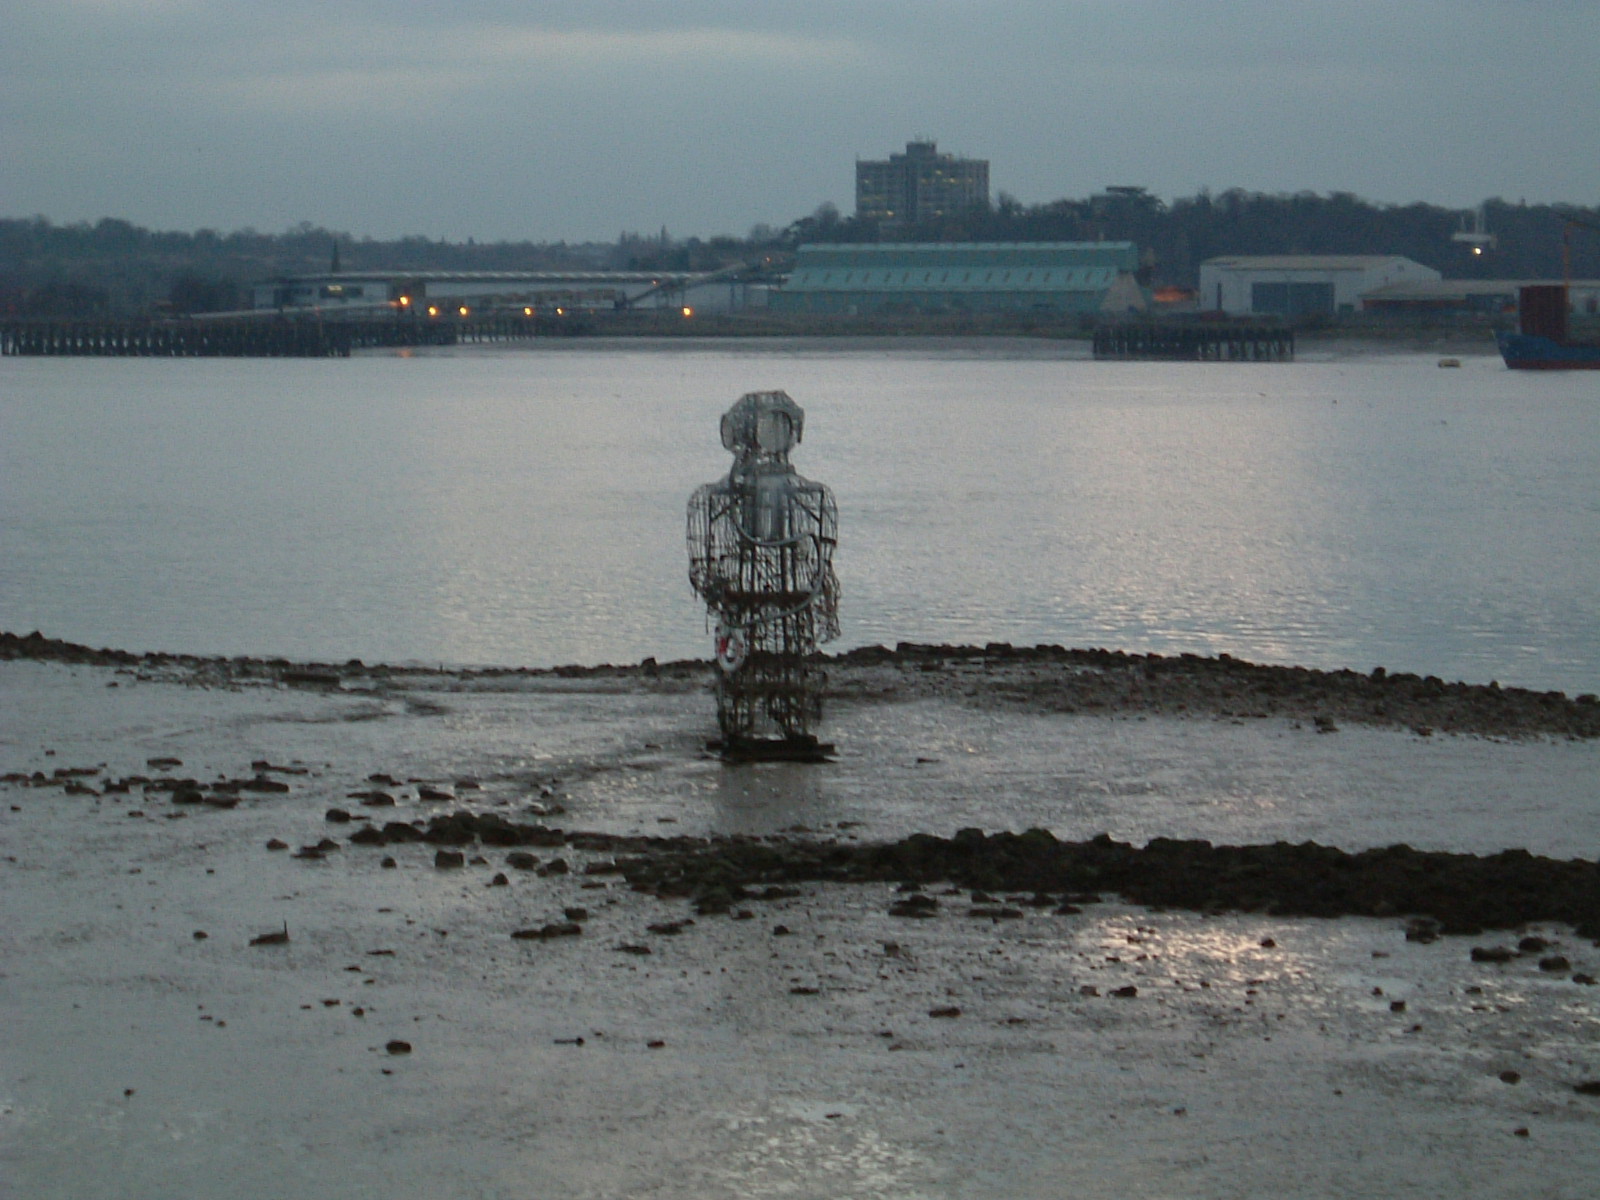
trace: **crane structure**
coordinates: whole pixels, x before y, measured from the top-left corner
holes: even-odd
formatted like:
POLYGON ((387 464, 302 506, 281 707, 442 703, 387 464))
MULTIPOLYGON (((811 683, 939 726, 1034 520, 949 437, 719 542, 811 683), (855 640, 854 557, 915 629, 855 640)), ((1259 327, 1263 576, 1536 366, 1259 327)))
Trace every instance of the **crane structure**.
POLYGON ((1474 256, 1481 256, 1485 250, 1493 250, 1496 245, 1496 237, 1487 230, 1486 206, 1481 204, 1470 216, 1463 214, 1460 228, 1450 236, 1452 241, 1467 245, 1474 256))

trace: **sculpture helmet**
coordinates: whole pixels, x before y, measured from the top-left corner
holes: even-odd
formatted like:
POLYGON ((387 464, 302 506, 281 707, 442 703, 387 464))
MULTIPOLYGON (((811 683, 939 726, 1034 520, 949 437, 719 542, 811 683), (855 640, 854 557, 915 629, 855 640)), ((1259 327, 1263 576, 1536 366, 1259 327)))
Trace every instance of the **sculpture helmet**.
POLYGON ((758 456, 782 456, 802 440, 804 410, 782 391, 748 393, 739 399, 721 418, 721 440, 726 449, 741 457, 758 456))

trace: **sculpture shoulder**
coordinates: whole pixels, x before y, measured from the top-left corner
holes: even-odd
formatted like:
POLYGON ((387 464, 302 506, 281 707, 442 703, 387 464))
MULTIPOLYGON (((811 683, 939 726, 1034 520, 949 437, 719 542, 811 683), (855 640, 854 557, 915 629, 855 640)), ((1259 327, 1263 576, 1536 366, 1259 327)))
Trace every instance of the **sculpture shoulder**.
POLYGON ((701 485, 690 495, 687 506, 690 512, 703 511, 710 507, 715 496, 726 492, 726 479, 701 485))

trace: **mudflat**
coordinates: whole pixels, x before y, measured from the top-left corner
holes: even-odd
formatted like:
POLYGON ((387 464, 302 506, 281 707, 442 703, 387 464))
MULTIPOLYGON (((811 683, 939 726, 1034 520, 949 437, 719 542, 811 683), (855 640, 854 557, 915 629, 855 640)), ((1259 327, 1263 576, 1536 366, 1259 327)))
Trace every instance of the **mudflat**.
POLYGON ((1404 1194, 1578 1196, 1600 1170, 1595 805, 1600 719, 1594 699, 1396 676, 1044 647, 868 647, 829 660, 832 764, 725 766, 702 749, 711 717, 705 663, 453 670, 146 654, 0 634, 0 901, 5 905, 0 1175, 22 1195, 589 1196, 927 1196, 1404 1194))

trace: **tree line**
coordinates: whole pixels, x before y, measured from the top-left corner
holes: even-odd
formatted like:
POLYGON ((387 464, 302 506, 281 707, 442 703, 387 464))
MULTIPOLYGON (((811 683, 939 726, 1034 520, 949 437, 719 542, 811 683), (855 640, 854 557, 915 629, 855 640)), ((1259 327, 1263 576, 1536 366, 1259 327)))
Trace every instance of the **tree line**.
MULTIPOLYGON (((1140 188, 1123 188, 1085 199, 1064 199, 1027 207, 1001 192, 998 202, 887 235, 872 222, 843 216, 828 204, 789 228, 790 240, 828 242, 901 241, 1131 241, 1140 248, 1148 283, 1194 288, 1202 261, 1225 255, 1395 254, 1407 257, 1457 279, 1560 279, 1563 271, 1562 244, 1568 216, 1600 227, 1600 208, 1488 200, 1483 206, 1487 230, 1495 236, 1495 246, 1478 256, 1451 236, 1469 224, 1470 213, 1428 204, 1378 205, 1347 193, 1266 194, 1233 189, 1214 195, 1206 191, 1168 203, 1140 188)), ((1570 241, 1573 278, 1600 278, 1600 231, 1578 228, 1570 241)))
POLYGON ((757 225, 745 237, 683 238, 622 232, 615 243, 453 242, 413 236, 390 240, 354 237, 304 222, 282 233, 148 230, 116 218, 57 225, 44 217, 0 218, 0 314, 71 317, 224 311, 248 306, 249 285, 282 276, 328 271, 336 261, 346 270, 381 271, 474 270, 710 270, 741 262, 782 262, 807 242, 1132 241, 1141 250, 1145 283, 1193 288, 1204 259, 1233 254, 1399 254, 1441 271, 1446 278, 1560 279, 1564 234, 1569 227, 1572 277, 1600 279, 1600 231, 1567 225, 1569 215, 1590 226, 1600 225, 1600 208, 1488 200, 1482 208, 1497 245, 1477 257, 1450 236, 1463 227, 1463 212, 1430 204, 1380 205, 1346 193, 1267 194, 1234 189, 1165 201, 1139 188, 1123 188, 1083 199, 1062 199, 1028 207, 1002 192, 997 200, 917 227, 884 229, 826 205, 780 229, 757 225))

